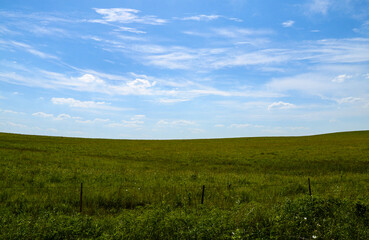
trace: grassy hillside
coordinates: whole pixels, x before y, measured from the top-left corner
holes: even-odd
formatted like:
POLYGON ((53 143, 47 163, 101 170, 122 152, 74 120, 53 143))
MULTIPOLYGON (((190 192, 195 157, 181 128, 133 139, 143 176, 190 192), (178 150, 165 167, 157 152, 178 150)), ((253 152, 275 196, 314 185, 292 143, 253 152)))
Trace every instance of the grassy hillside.
MULTIPOLYGON (((225 226, 221 222, 217 229, 221 231, 222 227, 229 227, 224 238, 235 237, 238 233, 241 238, 246 237, 245 227, 238 229, 250 209, 271 209, 259 214, 260 219, 250 221, 251 226, 260 220, 260 224, 276 214, 272 208, 284 206, 289 201, 306 204, 325 204, 325 199, 335 199, 342 202, 340 206, 358 201, 367 201, 369 194, 369 131, 360 131, 301 137, 240 138, 230 139, 188 140, 121 140, 87 139, 35 136, 0 133, 0 195, 3 227, 8 228, 14 223, 8 219, 23 215, 18 219, 36 218, 45 225, 49 220, 42 214, 49 213, 58 221, 83 223, 89 219, 105 230, 95 236, 102 236, 104 232, 109 234, 104 237, 109 238, 114 230, 110 229, 123 214, 136 220, 126 224, 133 224, 140 230, 136 218, 163 219, 165 225, 170 217, 184 221, 189 221, 185 229, 202 221, 210 221, 224 217, 225 226), (80 183, 84 184, 83 197, 83 214, 79 215, 79 205, 80 183), (313 198, 304 199, 308 192, 308 178, 311 179, 313 198), (202 185, 206 185, 204 204, 200 206, 202 185), (206 211, 199 215, 197 211, 206 211)), ((208 238, 200 236, 199 232, 175 238, 208 238)), ((81 237, 81 232, 77 231, 68 238, 81 237)), ((8 233, 19 233, 17 229, 10 229, 8 233)), ((142 238, 156 238, 149 233, 142 238)), ((3 237, 10 238, 17 236, 9 234, 3 237)), ((131 238, 138 238, 141 236, 132 234, 131 238)), ((173 238, 172 234, 162 238, 173 238)), ((47 228, 39 228, 43 231, 48 232, 47 228)), ((143 228, 137 233, 143 233, 143 228)))

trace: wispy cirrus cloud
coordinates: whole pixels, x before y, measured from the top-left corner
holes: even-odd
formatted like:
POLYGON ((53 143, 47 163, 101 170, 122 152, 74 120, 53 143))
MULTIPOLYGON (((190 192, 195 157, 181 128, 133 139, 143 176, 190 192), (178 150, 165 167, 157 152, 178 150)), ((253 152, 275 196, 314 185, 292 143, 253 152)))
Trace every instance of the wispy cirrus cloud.
POLYGON ((65 29, 56 27, 44 26, 40 26, 36 24, 29 24, 25 29, 25 30, 37 35, 42 35, 57 36, 66 37, 64 36, 72 37, 70 33, 65 29))
POLYGON ((141 52, 141 55, 135 55, 146 65, 150 65, 170 69, 191 69, 206 70, 245 66, 271 67, 290 62, 295 62, 308 61, 313 64, 324 63, 326 64, 331 63, 356 63, 369 61, 369 39, 363 38, 354 38, 352 39, 328 39, 307 42, 301 46, 293 46, 286 48, 268 48, 257 50, 251 50, 248 48, 208 48, 196 49, 185 47, 171 47, 157 46, 157 52, 141 52))
POLYGON ((18 112, 13 110, 4 109, 0 109, 0 113, 11 114, 19 114, 23 115, 26 114, 22 112, 18 112))
POLYGON ((114 107, 109 104, 111 103, 107 103, 103 101, 99 102, 93 101, 82 101, 72 98, 57 98, 53 97, 52 99, 51 97, 51 102, 56 105, 66 105, 72 108, 92 109, 97 109, 110 110, 117 111, 122 110, 122 108, 114 107))
POLYGON ((191 99, 181 98, 160 98, 158 101, 159 103, 168 104, 183 102, 191 101, 189 100, 191 99))
POLYGON ((295 106, 294 104, 280 101, 278 102, 274 102, 268 106, 268 110, 279 109, 287 109, 296 108, 296 104, 295 106))
POLYGON ((119 28, 115 29, 115 31, 121 31, 133 33, 140 34, 144 34, 147 32, 139 30, 135 28, 129 27, 117 27, 119 28))
POLYGON ((179 120, 170 120, 172 121, 164 120, 159 120, 157 123, 157 125, 161 127, 168 126, 172 127, 183 126, 187 126, 196 125, 196 122, 188 120, 184 120, 183 119, 179 120))
POLYGON ((363 100, 362 98, 352 97, 347 97, 339 99, 335 100, 337 101, 337 103, 341 104, 348 103, 352 103, 359 102, 363 100))
POLYGON ((261 29, 243 28, 231 27, 223 28, 225 27, 221 28, 214 28, 212 31, 219 36, 221 36, 229 38, 241 38, 247 36, 252 36, 269 35, 274 33, 274 31, 269 29, 261 29))
POLYGON ((344 74, 340 74, 342 75, 339 75, 333 78, 332 81, 332 82, 341 83, 347 80, 348 79, 352 78, 352 76, 350 75, 344 74))
POLYGON ((86 120, 81 117, 77 117, 64 113, 56 115, 50 113, 40 112, 36 112, 31 115, 34 117, 35 117, 47 119, 54 121, 62 121, 71 120, 77 123, 82 124, 105 124, 111 121, 110 119, 96 118, 92 120, 88 119, 86 120))
POLYGON ((22 42, 16 41, 11 41, 13 40, 7 41, 9 40, 4 40, 0 39, 0 45, 1 45, 15 49, 20 49, 32 54, 38 57, 45 59, 59 59, 58 57, 51 54, 46 53, 36 49, 36 48, 28 44, 22 42))
POLYGON ((293 20, 289 20, 284 22, 283 21, 282 26, 287 28, 288 27, 292 27, 293 26, 295 22, 293 20))
POLYGON ((332 6, 332 1, 330 0, 309 0, 305 7, 307 8, 309 12, 314 13, 318 13, 323 14, 323 15, 327 13, 329 8, 332 6))
POLYGON ((180 18, 180 20, 185 20, 202 21, 210 21, 218 19, 222 16, 218 15, 207 15, 202 14, 198 15, 192 16, 180 18))
POLYGON ((365 35, 369 35, 369 20, 365 21, 360 25, 362 26, 353 29, 354 32, 365 35))
POLYGON ((243 123, 241 124, 232 124, 228 127, 233 128, 242 128, 251 127, 252 125, 253 124, 243 123))
POLYGON ((0 34, 7 35, 19 35, 19 33, 15 31, 9 29, 8 27, 4 26, 0 26, 0 34))
MULTIPOLYGON (((103 93, 113 95, 154 95, 156 90, 154 88, 155 82, 148 79, 140 78, 136 77, 132 74, 127 76, 120 76, 96 72, 86 73, 86 71, 78 71, 71 76, 66 74, 37 69, 25 69, 22 71, 18 68, 17 74, 13 71, 5 72, 0 71, 0 81, 2 81, 14 84, 29 86, 35 86, 52 89, 69 89, 77 91, 103 93)), ((165 94, 165 90, 160 94, 165 94)))
POLYGON ((17 128, 29 128, 29 127, 23 124, 12 122, 8 121, 6 124, 9 126, 17 128))
POLYGON ((42 112, 37 112, 32 114, 32 116, 38 117, 45 118, 57 121, 73 119, 71 120, 79 120, 82 118, 78 117, 74 117, 68 114, 63 113, 55 116, 56 115, 48 113, 42 112))
POLYGON ((102 19, 89 20, 91 21, 89 22, 104 23, 110 23, 114 22, 123 23, 137 23, 153 25, 159 25, 163 24, 167 22, 167 20, 159 18, 155 16, 151 15, 147 15, 141 16, 139 15, 140 11, 136 9, 120 8, 105 8, 107 9, 99 8, 94 8, 94 9, 98 14, 102 15, 102 19))
POLYGON ((84 21, 78 18, 74 18, 74 19, 66 17, 65 14, 50 14, 50 12, 38 12, 26 13, 19 11, 0 11, 0 18, 2 15, 2 17, 10 19, 22 19, 38 21, 47 22, 68 23, 84 22, 84 21))
POLYGON ((262 125, 258 125, 247 123, 235 123, 233 124, 232 124, 228 127, 231 128, 260 128, 264 127, 262 125))
POLYGON ((177 19, 185 21, 211 21, 219 19, 224 19, 237 22, 241 22, 244 21, 238 18, 230 17, 222 16, 224 15, 212 14, 208 15, 204 14, 200 14, 198 15, 194 15, 180 18, 176 17, 173 19, 177 19))
MULTIPOLYGON (((277 97, 281 95, 270 92, 261 91, 241 91, 238 89, 222 90, 197 83, 192 82, 185 79, 161 79, 141 74, 129 73, 123 76, 99 72, 91 70, 79 70, 71 76, 65 74, 37 69, 29 69, 16 65, 17 73, 13 72, 10 64, 7 72, 0 71, 0 81, 13 84, 51 89, 67 89, 82 92, 89 92, 120 96, 124 95, 151 96, 155 97, 160 100, 152 100, 161 103, 172 103, 187 101, 197 97, 209 95, 227 97, 241 96, 250 97, 277 97)), ((53 103, 63 104, 72 107, 92 105, 97 108, 108 110, 109 107, 112 111, 114 107, 105 102, 105 104, 94 102, 83 101, 67 98, 56 98, 53 103)))
POLYGON ((94 118, 96 119, 90 120, 76 120, 77 123, 86 124, 92 124, 101 123, 105 123, 110 121, 110 119, 94 118))
POLYGON ((108 127, 117 128, 125 127, 123 128, 140 128, 144 125, 145 121, 143 120, 147 117, 144 115, 135 115, 131 117, 130 120, 123 120, 120 122, 116 122, 105 125, 108 127))

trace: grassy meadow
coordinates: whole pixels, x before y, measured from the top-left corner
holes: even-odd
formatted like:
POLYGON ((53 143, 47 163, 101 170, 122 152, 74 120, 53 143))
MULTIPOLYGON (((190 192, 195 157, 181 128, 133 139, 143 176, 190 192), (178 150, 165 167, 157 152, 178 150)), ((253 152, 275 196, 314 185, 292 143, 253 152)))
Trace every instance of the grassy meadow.
POLYGON ((369 131, 360 131, 301 137, 272 137, 193 140, 115 140, 69 138, 23 135, 0 133, 0 239, 7 239, 218 239, 369 239, 369 131), (82 212, 80 214, 80 190, 83 182, 82 212), (202 189, 205 185, 204 204, 201 204, 202 189), (312 196, 309 196, 308 177, 311 182, 312 196))

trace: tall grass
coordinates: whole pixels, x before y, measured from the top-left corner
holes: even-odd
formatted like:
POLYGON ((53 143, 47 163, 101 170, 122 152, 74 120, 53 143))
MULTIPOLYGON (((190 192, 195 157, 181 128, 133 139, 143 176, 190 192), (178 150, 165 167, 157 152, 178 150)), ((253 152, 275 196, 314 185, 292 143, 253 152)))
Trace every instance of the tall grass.
MULTIPOLYGON (((304 137, 215 139, 207 140, 182 140, 160 141, 86 139, 34 136, 0 133, 0 205, 2 226, 9 231, 3 237, 14 238, 35 231, 41 235, 35 238, 50 238, 50 230, 67 238, 100 237, 125 238, 120 231, 134 238, 174 238, 191 239, 238 238, 258 236, 283 236, 281 229, 293 229, 297 220, 289 225, 286 209, 296 205, 295 210, 310 203, 311 198, 305 198, 308 193, 307 178, 311 179, 313 197, 318 197, 319 201, 314 203, 337 212, 343 211, 340 206, 353 213, 341 218, 354 220, 356 206, 360 205, 363 213, 360 219, 366 227, 367 205, 360 203, 367 201, 369 194, 369 131, 363 131, 304 137), (83 182, 83 215, 79 213, 80 182, 83 182), (206 185, 204 205, 200 205, 202 185, 206 185), (54 221, 60 226, 48 225, 49 221, 54 221), (90 233, 84 233, 83 228, 91 229, 90 233), (270 226, 278 224, 279 230, 270 226), (17 229, 13 224, 25 227, 17 229), (76 229, 68 229, 69 224, 76 229)), ((301 235, 308 228, 304 225, 301 235)), ((339 227, 335 222, 332 226, 339 227)), ((362 237, 367 233, 361 232, 362 237)))

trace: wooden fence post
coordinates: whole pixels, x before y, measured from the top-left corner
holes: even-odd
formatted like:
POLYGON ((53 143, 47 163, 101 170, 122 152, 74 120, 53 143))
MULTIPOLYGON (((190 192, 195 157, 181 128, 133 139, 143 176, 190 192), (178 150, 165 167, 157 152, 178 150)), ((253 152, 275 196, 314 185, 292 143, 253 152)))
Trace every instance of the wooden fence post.
POLYGON ((312 195, 311 192, 311 187, 310 178, 308 178, 309 192, 310 197, 312 195))
POLYGON ((201 204, 203 204, 204 200, 205 189, 205 185, 203 185, 202 190, 201 204))
POLYGON ((81 183, 80 194, 80 213, 82 213, 82 204, 83 190, 83 183, 81 183))

